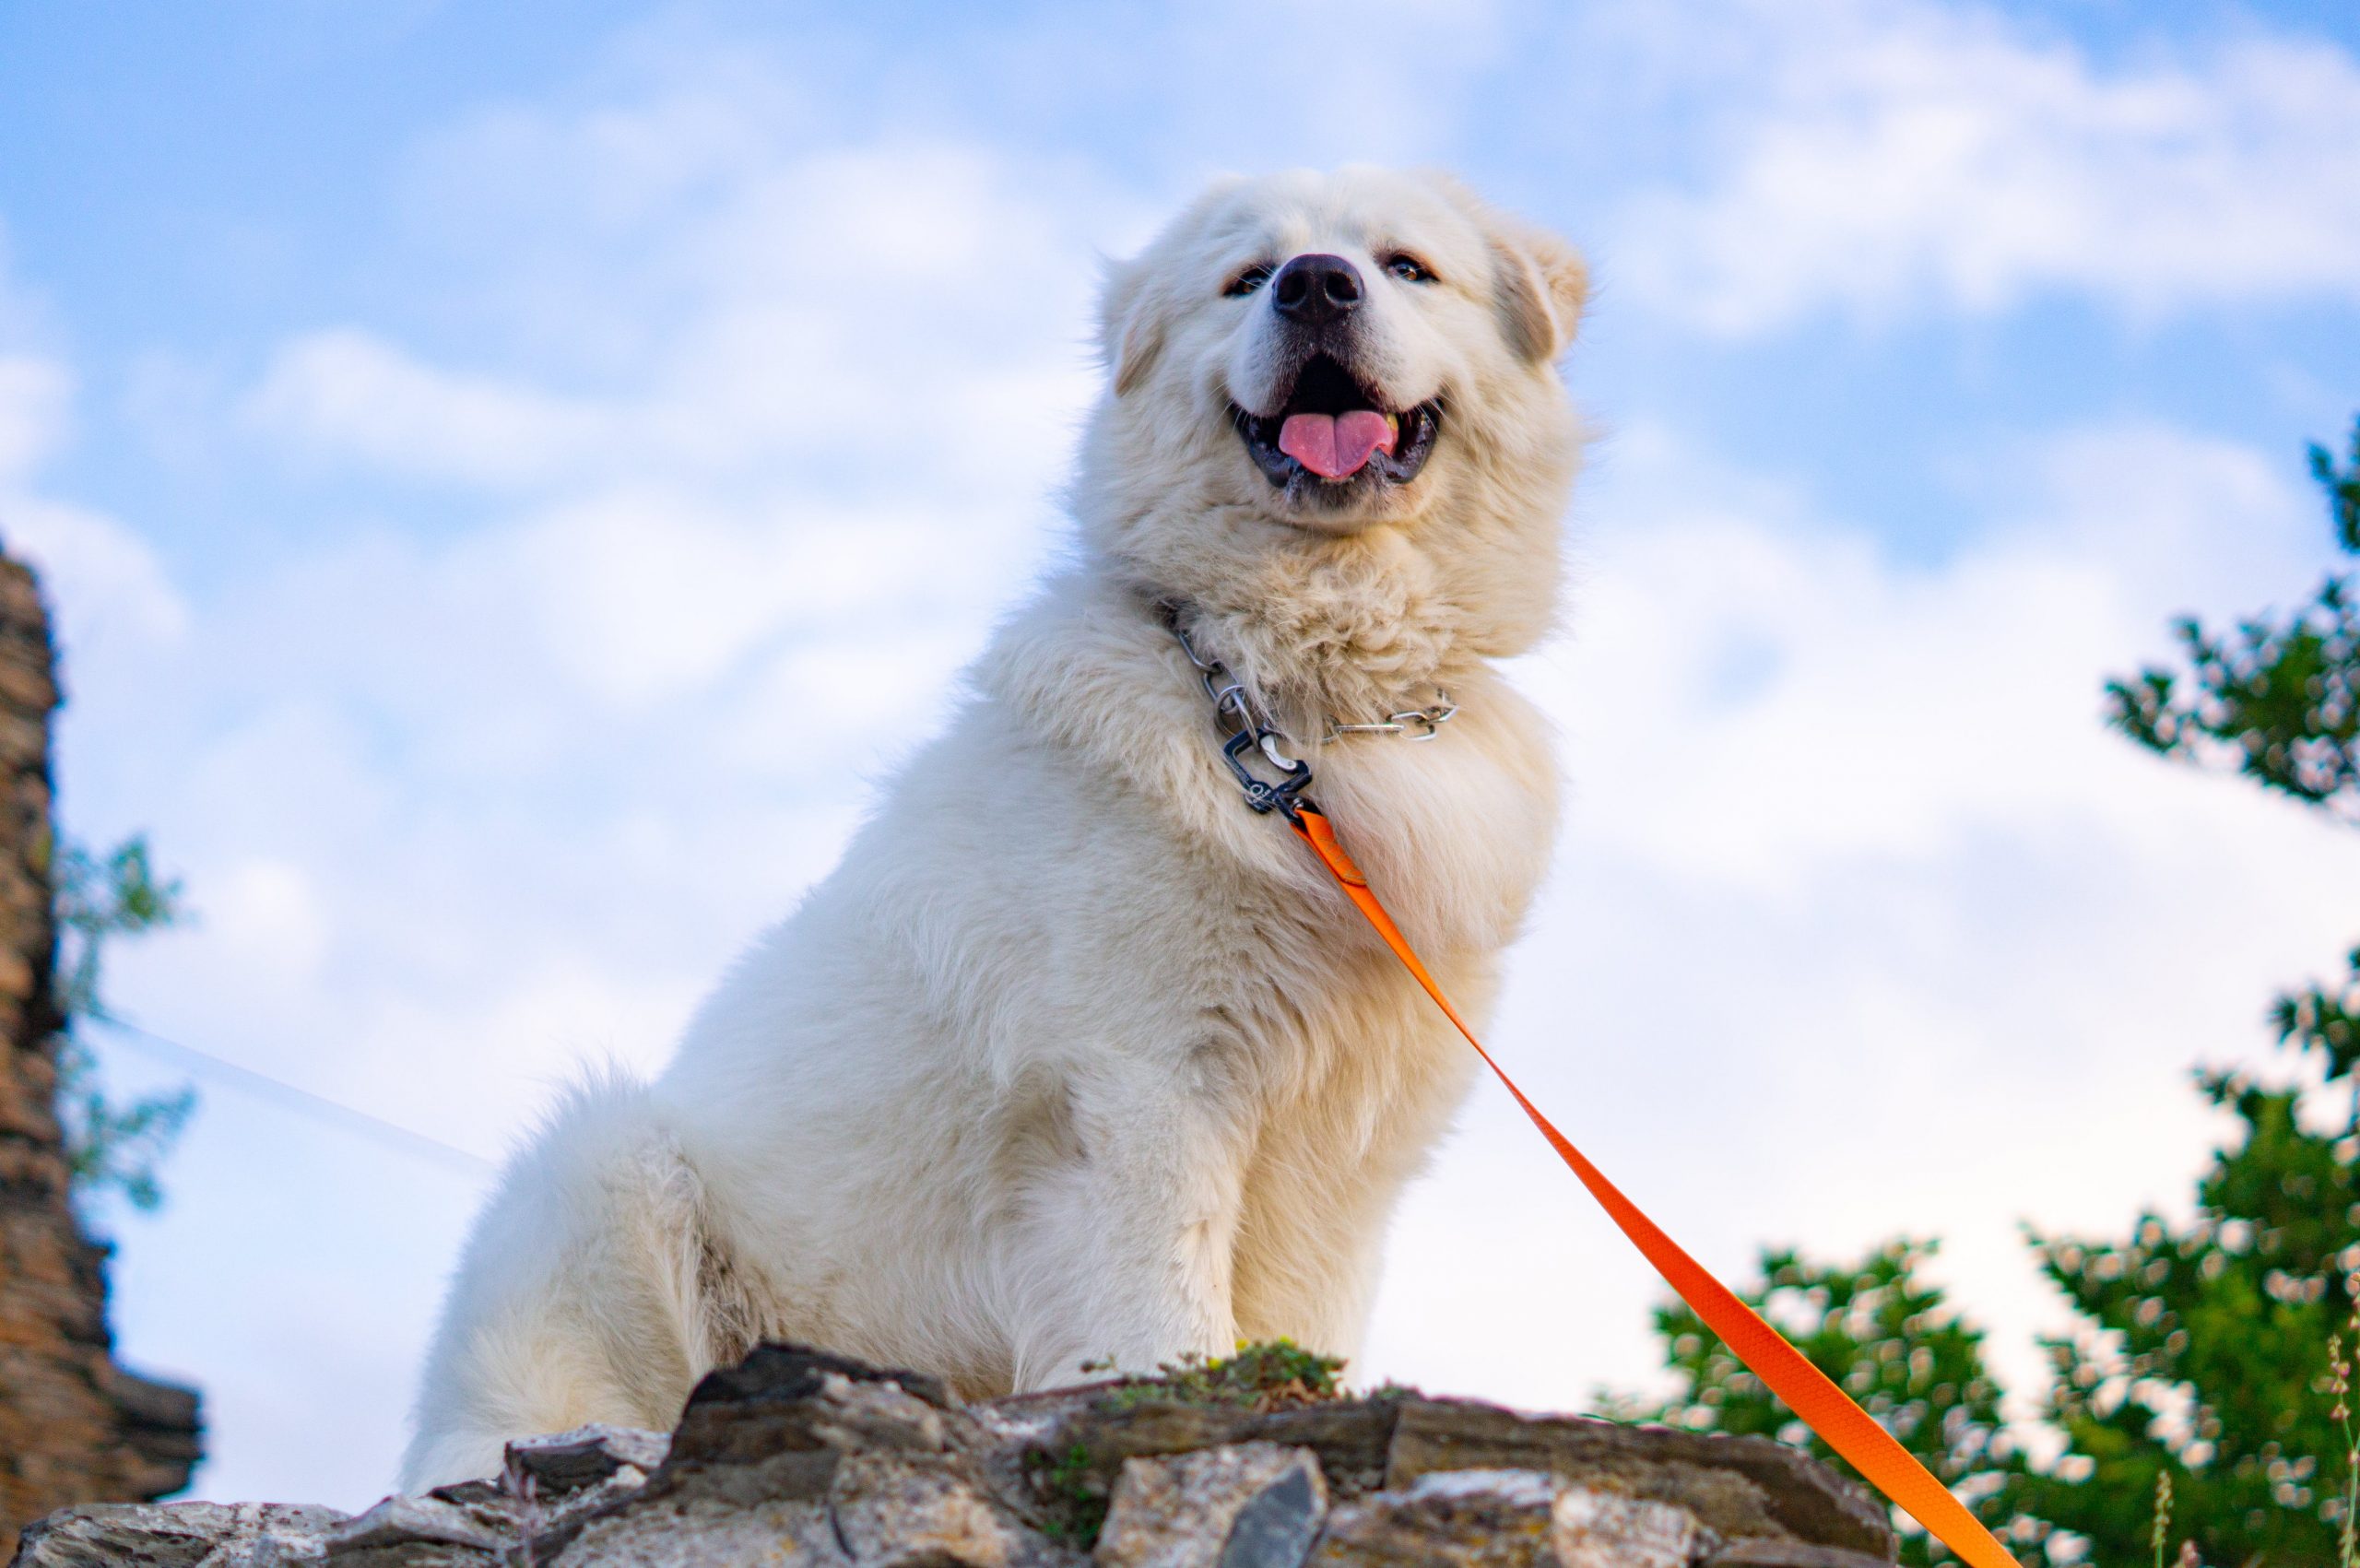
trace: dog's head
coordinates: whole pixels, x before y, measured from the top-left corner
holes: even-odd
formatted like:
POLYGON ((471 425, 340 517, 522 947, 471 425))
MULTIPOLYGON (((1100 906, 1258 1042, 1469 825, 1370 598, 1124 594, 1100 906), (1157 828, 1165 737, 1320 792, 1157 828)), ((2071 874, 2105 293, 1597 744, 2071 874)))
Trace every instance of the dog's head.
POLYGON ((1332 174, 1296 172, 1219 184, 1171 224, 1137 259, 1113 268, 1103 298, 1103 342, 1112 383, 1092 441, 1102 464, 1175 488, 1198 506, 1323 536, 1352 536, 1381 524, 1414 528, 1441 514, 1527 505, 1508 467, 1538 468, 1539 505, 1560 503, 1575 436, 1552 361, 1571 340, 1587 294, 1586 269, 1570 247, 1490 209, 1447 176, 1351 168, 1332 174))

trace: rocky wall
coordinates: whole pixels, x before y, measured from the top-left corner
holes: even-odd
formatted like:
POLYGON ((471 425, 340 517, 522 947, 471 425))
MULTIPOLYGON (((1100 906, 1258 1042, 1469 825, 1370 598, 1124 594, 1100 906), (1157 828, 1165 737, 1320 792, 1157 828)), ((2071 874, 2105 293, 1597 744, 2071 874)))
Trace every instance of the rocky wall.
POLYGON ((114 1363, 107 1321, 105 1249, 82 1233, 69 1202, 69 1168, 54 1108, 56 1006, 51 985, 53 951, 50 719, 58 701, 53 645, 38 585, 25 566, 0 557, 0 1555, 9 1551, 20 1526, 65 1504, 98 1500, 152 1499, 183 1488, 199 1455, 198 1397, 187 1389, 135 1376, 114 1363))
POLYGON ((700 1385, 672 1434, 592 1428, 511 1445, 503 1475, 384 1502, 355 1516, 298 1504, 121 1506, 72 1509, 29 1530, 15 1568, 81 1568, 117 1563, 229 1568, 316 1562, 336 1568, 714 1568, 746 1563, 879 1568, 1339 1568, 1353 1564, 1487 1568, 1885 1568, 1896 1547, 1882 1507, 1810 1457, 1763 1438, 1713 1436, 1516 1411, 1393 1389, 1363 1398, 1267 1396, 1244 1403, 1193 1397, 1184 1384, 1134 1380, 967 1406, 930 1380, 792 1346, 770 1345, 700 1385))

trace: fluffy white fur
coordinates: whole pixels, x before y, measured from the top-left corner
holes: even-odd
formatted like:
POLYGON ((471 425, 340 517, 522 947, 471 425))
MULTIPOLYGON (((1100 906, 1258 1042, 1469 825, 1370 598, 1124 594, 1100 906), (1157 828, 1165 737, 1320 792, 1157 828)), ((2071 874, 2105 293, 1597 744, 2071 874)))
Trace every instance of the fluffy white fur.
POLYGON ((769 1336, 936 1373, 970 1396, 1056 1385, 1103 1356, 1132 1369, 1274 1335, 1348 1356, 1361 1338, 1388 1212, 1465 1093, 1473 1059, 1280 820, 1251 814, 1221 764, 1205 692, 1151 604, 1180 601, 1198 642, 1248 680, 1296 736, 1423 703, 1440 684, 1464 710, 1431 745, 1377 737, 1297 745, 1316 764, 1316 797, 1445 985, 1479 1020, 1549 852, 1557 791, 1542 725, 1487 662, 1531 645, 1554 613, 1560 525, 1580 444, 1554 360, 1572 336, 1586 283, 1575 255, 1437 176, 1357 169, 1221 183, 1107 280, 1103 322, 1110 385, 1090 421, 1072 492, 1079 558, 996 635, 955 722, 903 771, 833 874, 734 966, 654 1084, 608 1079, 577 1090, 507 1172, 472 1234, 428 1362, 403 1483, 415 1488, 494 1472, 505 1439, 592 1421, 667 1427, 697 1377, 769 1336), (1446 410, 1432 460, 1413 481, 1331 496, 1275 488, 1245 454, 1229 410, 1282 401, 1292 371, 1268 292, 1225 293, 1241 269, 1312 251, 1353 259, 1369 285, 1355 329, 1368 381, 1398 408, 1438 395, 1446 410), (1405 250, 1432 267, 1431 282, 1399 279, 1384 264, 1405 250))

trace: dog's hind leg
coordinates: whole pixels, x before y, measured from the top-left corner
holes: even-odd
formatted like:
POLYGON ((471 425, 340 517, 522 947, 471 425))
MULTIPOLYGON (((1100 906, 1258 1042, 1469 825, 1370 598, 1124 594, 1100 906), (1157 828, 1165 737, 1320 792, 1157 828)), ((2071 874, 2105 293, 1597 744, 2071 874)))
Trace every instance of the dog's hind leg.
POLYGON ((593 1422, 662 1429, 671 1427, 690 1387, 739 1331, 711 1296, 701 1187, 639 1085, 615 1076, 573 1089, 525 1155, 513 1162, 473 1230, 429 1356, 401 1483, 407 1491, 498 1473, 508 1440, 593 1422))

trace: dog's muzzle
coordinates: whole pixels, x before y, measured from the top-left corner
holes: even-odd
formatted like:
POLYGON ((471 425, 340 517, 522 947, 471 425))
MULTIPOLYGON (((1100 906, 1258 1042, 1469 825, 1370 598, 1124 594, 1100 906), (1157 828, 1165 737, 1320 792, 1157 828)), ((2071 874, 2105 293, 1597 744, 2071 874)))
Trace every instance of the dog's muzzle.
MULTIPOLYGON (((1432 454, 1442 418, 1439 398, 1398 410, 1351 373, 1341 360, 1325 350, 1311 353, 1299 368, 1279 407, 1261 414, 1232 405, 1232 417, 1255 463, 1274 486, 1316 494, 1369 486, 1402 485, 1415 479, 1432 454)), ((1353 304, 1336 305, 1328 276, 1313 272, 1305 281, 1304 310, 1328 324, 1353 304)), ((1327 257, 1296 257, 1288 271, 1303 263, 1334 260, 1327 257)), ((1283 315, 1288 309, 1281 300, 1276 306, 1283 315)))

